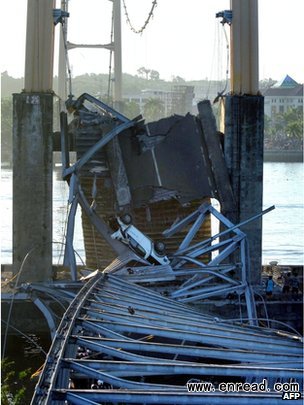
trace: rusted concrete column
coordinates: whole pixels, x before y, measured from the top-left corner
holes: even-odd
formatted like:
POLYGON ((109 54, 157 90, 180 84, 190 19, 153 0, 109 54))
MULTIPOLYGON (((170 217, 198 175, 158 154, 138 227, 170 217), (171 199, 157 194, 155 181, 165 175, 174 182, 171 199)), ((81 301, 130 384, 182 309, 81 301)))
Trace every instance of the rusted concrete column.
MULTIPOLYGON (((264 98, 261 96, 226 96, 225 101, 225 157, 227 166, 231 181, 232 188, 236 203, 236 210, 227 215, 230 220, 236 224, 251 217, 262 211, 263 186, 263 152, 264 110, 264 98)), ((250 267, 248 270, 247 279, 253 284, 259 284, 261 276, 262 238, 262 218, 252 221, 240 229, 247 234, 249 244, 250 262, 250 267)))
POLYGON ((50 280, 52 267, 52 152, 53 148, 52 141, 52 130, 53 96, 49 94, 22 93, 13 95, 13 123, 13 249, 13 270, 14 274, 18 273, 27 254, 30 254, 24 263, 20 279, 25 282, 50 280))
POLYGON ((27 19, 25 71, 24 93, 13 95, 13 274, 20 273, 18 281, 23 282, 45 281, 51 279, 52 269, 52 165, 53 143, 53 96, 52 91, 53 69, 54 34, 53 9, 55 5, 55 0, 28 0, 27 19))

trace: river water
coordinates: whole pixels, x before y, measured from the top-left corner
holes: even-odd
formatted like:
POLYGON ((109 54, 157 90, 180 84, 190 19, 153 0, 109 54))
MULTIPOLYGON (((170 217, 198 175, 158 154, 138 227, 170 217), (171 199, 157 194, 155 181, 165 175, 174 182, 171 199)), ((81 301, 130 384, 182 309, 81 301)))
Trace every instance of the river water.
MULTIPOLYGON (((264 167, 264 185, 263 208, 275 205, 276 209, 263 216, 262 264, 267 264, 274 259, 281 265, 303 265, 304 229, 304 213, 303 206, 304 200, 303 163, 281 163, 265 162, 264 167)), ((67 217, 67 205, 68 185, 60 179, 60 171, 55 170, 53 181, 53 215, 54 220, 53 231, 53 260, 54 264, 62 263, 64 237, 67 217)), ((1 263, 12 263, 12 171, 8 169, 1 169, 1 263)), ((79 256, 77 258, 78 264, 85 260, 85 255, 82 237, 80 212, 78 210, 77 214, 74 246, 79 256)))

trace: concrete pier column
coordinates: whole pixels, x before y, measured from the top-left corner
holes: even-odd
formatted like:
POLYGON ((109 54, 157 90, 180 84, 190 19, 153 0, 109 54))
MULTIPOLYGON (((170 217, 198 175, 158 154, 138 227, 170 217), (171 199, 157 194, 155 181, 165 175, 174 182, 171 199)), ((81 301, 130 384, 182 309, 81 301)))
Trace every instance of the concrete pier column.
MULTIPOLYGON (((231 0, 232 15, 230 59, 231 79, 231 94, 225 97, 225 158, 236 203, 236 211, 230 214, 229 219, 236 224, 262 211, 263 183, 264 98, 259 94, 258 55, 258 0, 231 0)), ((247 280, 253 284, 259 284, 261 277, 262 227, 262 219, 260 218, 241 228, 247 235, 249 244, 250 264, 247 269, 247 280)))
POLYGON ((18 275, 19 282, 33 282, 50 280, 52 273, 52 191, 53 135, 53 72, 54 32, 53 9, 55 5, 55 0, 28 0, 27 15, 26 48, 24 90, 21 94, 13 94, 13 273, 18 275))
POLYGON ((55 0, 28 0, 27 11, 26 49, 25 58, 25 68, 24 87, 26 92, 51 92, 53 88, 53 68, 54 46, 54 33, 53 10, 55 6, 55 0))
MULTIPOLYGON (((235 96, 226 96, 225 101, 225 157, 227 166, 231 181, 232 188, 236 203, 236 211, 227 215, 232 222, 236 224, 253 216, 262 211, 263 186, 263 160, 264 100, 262 96, 235 96)), ((245 232, 249 243, 250 265, 248 269, 247 280, 254 284, 259 284, 261 276, 262 254, 262 217, 242 227, 241 230, 245 232)))
POLYGON ((31 93, 13 94, 13 232, 13 273, 17 274, 22 269, 19 280, 29 282, 50 280, 52 272, 52 155, 53 151, 52 132, 53 100, 53 94, 31 93))

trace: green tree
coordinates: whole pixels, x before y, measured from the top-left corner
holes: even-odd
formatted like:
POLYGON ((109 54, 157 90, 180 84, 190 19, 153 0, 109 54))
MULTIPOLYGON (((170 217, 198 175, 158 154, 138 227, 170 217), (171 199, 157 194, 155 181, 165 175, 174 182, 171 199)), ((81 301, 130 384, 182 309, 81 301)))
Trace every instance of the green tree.
POLYGON ((24 405, 24 397, 26 392, 26 388, 25 386, 26 382, 31 372, 30 368, 19 372, 15 372, 15 363, 5 358, 1 361, 1 381, 2 379, 1 388, 1 405, 24 405))
POLYGON ((185 79, 179 76, 172 76, 172 82, 175 83, 184 83, 186 82, 185 79))
POLYGON ((165 109, 164 103, 158 98, 149 98, 144 105, 143 111, 144 113, 144 117, 147 122, 154 121, 164 117, 165 109))
POLYGON ((131 119, 132 119, 140 115, 140 109, 139 104, 134 101, 124 101, 123 106, 123 111, 124 115, 131 119))
POLYGON ((278 82, 272 79, 273 78, 269 78, 267 79, 263 79, 259 81, 259 89, 263 92, 267 90, 267 89, 271 87, 276 83, 278 82))
POLYGON ((297 108, 289 108, 286 112, 277 114, 271 118, 265 116, 264 123, 265 147, 271 149, 284 149, 295 150, 303 148, 303 113, 301 109, 297 108))
POLYGON ((290 108, 283 114, 283 118, 285 122, 286 126, 286 135, 289 137, 297 138, 298 139, 302 139, 303 137, 303 111, 299 108, 290 108))
POLYGON ((140 77, 145 77, 147 80, 149 76, 149 74, 151 71, 151 70, 144 67, 142 67, 137 70, 137 71, 140 77))
POLYGON ((151 70, 150 73, 150 79, 153 80, 158 80, 160 79, 160 75, 158 71, 154 70, 151 70))

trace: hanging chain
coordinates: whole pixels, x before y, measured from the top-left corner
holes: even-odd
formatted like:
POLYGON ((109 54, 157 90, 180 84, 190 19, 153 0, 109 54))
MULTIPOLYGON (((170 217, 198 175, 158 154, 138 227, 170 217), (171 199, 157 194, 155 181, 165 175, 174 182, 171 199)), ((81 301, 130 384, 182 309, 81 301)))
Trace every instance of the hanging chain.
POLYGON ((145 22, 141 28, 139 29, 134 28, 130 20, 126 5, 125 0, 123 0, 123 5, 127 22, 133 32, 137 34, 142 33, 147 26, 153 16, 153 13, 154 9, 157 5, 157 0, 153 0, 152 3, 151 9, 145 22))

